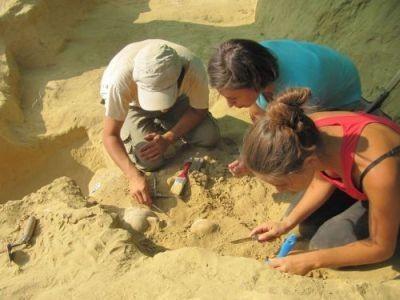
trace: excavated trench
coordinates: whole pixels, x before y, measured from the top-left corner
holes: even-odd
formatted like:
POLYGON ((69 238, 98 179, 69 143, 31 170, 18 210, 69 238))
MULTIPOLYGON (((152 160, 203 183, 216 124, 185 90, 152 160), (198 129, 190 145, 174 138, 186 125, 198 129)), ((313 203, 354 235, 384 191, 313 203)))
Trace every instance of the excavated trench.
MULTIPOLYGON (((98 102, 98 86, 103 70, 113 55, 127 43, 144 39, 158 37, 185 45, 199 55, 206 63, 213 46, 228 38, 243 37, 258 40, 284 37, 309 40, 330 45, 350 55, 359 67, 366 97, 374 95, 380 86, 394 74, 400 58, 394 54, 399 48, 397 18, 400 8, 396 1, 387 1, 382 5, 376 1, 320 1, 312 5, 303 1, 286 1, 284 6, 270 1, 235 1, 236 8, 229 14, 224 13, 227 1, 204 1, 209 9, 205 10, 194 1, 176 1, 176 9, 171 9, 167 1, 84 1, 84 7, 81 1, 39 0, 32 3, 6 1, 0 10, 0 203, 18 200, 63 176, 71 177, 80 188, 83 196, 89 195, 111 213, 132 205, 126 181, 107 156, 101 142, 103 108, 98 102), (190 6, 190 14, 185 13, 186 5, 190 6), (371 67, 371 60, 381 67, 371 67)), ((288 204, 288 198, 277 195, 273 189, 252 178, 232 179, 225 165, 236 157, 242 135, 247 126, 246 112, 229 112, 222 101, 217 101, 217 94, 211 93, 212 113, 217 117, 225 140, 214 150, 191 149, 155 175, 161 193, 168 193, 168 182, 190 155, 209 156, 209 160, 202 170, 191 175, 189 184, 182 198, 155 199, 155 204, 166 213, 155 212, 159 220, 140 235, 144 241, 149 241, 144 250, 149 254, 186 247, 204 247, 223 255, 244 256, 261 260, 278 250, 280 240, 266 246, 255 243, 233 245, 229 241, 246 236, 251 228, 268 218, 279 219, 288 204), (217 225, 209 232, 193 233, 192 226, 198 219, 208 219, 217 225)), ((385 105, 385 111, 393 116, 397 114, 399 94, 397 89, 385 105)), ((323 273, 324 277, 352 276, 323 273)), ((372 275, 366 271, 364 278, 372 275)), ((392 273, 383 275, 389 279, 392 273)))

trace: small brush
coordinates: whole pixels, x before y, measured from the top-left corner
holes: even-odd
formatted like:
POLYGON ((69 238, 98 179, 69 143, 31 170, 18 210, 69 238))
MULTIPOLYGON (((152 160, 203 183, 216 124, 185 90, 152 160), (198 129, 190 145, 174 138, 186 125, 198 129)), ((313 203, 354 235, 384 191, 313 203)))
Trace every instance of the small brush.
POLYGON ((191 162, 186 162, 184 165, 183 169, 180 174, 176 177, 174 182, 171 188, 171 192, 174 194, 179 196, 181 194, 184 187, 188 179, 187 177, 191 162))
MULTIPOLYGON (((297 236, 294 234, 290 234, 284 241, 280 248, 279 252, 276 257, 279 258, 286 257, 291 250, 292 250, 295 245, 297 241, 297 236)), ((271 263, 270 262, 268 258, 267 258, 263 261, 267 264, 271 263)))
POLYGON ((297 236, 294 234, 290 234, 285 240, 281 247, 279 252, 277 255, 278 258, 281 258, 287 256, 290 251, 292 250, 295 245, 297 241, 297 236))

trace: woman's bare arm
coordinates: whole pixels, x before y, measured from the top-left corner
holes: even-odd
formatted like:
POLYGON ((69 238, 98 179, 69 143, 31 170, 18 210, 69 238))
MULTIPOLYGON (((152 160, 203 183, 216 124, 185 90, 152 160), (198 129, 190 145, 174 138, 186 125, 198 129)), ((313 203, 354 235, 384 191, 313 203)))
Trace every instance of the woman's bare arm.
POLYGON ((369 214, 369 220, 370 238, 355 242, 339 247, 318 250, 285 257, 272 260, 270 266, 276 269, 286 272, 303 275, 313 269, 320 268, 334 268, 346 266, 352 266, 369 264, 381 262, 391 257, 394 252, 399 232, 400 216, 400 167, 392 161, 390 166, 389 158, 384 167, 383 162, 366 176, 364 182, 365 190, 370 203, 369 214))
POLYGON ((316 172, 313 179, 308 187, 305 192, 302 198, 296 206, 288 216, 282 220, 288 227, 288 231, 303 221, 326 202, 335 190, 334 186, 322 178, 318 171, 316 172))
POLYGON ((388 158, 370 171, 364 180, 364 188, 369 200, 369 226, 370 236, 368 239, 356 242, 340 247, 308 253, 313 256, 317 263, 317 267, 336 267, 369 264, 383 261, 391 257, 394 253, 398 237, 400 221, 400 169, 395 158, 388 158))
POLYGON ((104 121, 103 136, 103 142, 106 149, 112 159, 123 172, 129 181, 130 193, 140 203, 150 205, 152 201, 147 183, 145 178, 142 174, 130 160, 126 152, 120 137, 120 132, 123 122, 115 120, 109 117, 105 117, 104 121))

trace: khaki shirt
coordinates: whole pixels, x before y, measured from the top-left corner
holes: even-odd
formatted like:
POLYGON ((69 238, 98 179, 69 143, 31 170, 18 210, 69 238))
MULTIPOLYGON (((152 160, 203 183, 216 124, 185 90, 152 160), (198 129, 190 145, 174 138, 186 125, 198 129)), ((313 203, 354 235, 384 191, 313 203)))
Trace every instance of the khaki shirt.
POLYGON ((139 50, 151 43, 155 43, 164 42, 177 51, 178 54, 182 60, 185 71, 184 78, 178 92, 178 97, 184 94, 188 97, 190 106, 196 109, 207 109, 209 106, 209 100, 208 77, 204 66, 200 59, 185 47, 167 41, 152 39, 130 44, 125 47, 112 59, 104 72, 101 82, 100 94, 105 103, 105 115, 113 119, 120 121, 124 121, 130 106, 140 107, 138 100, 137 87, 133 79, 134 59, 139 50))

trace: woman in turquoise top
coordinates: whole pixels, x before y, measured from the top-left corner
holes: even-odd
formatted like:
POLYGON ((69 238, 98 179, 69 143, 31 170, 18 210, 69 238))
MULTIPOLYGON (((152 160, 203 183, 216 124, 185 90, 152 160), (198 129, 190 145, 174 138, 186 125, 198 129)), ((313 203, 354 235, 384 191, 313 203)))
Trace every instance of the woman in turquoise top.
MULTIPOLYGON (((240 108, 249 107, 250 118, 254 121, 263 114, 273 97, 286 89, 298 87, 306 87, 310 89, 312 94, 309 104, 317 110, 353 110, 361 107, 361 89, 359 75, 357 69, 349 58, 328 47, 306 42, 290 40, 271 40, 258 43, 254 41, 242 39, 232 39, 220 44, 211 58, 208 65, 209 80, 211 87, 217 89, 220 94, 226 98, 228 105, 240 108)), ((234 175, 242 175, 247 171, 239 159, 230 164, 229 168, 234 175)))

